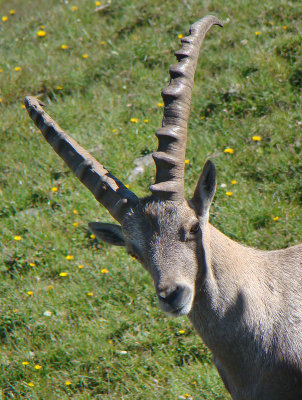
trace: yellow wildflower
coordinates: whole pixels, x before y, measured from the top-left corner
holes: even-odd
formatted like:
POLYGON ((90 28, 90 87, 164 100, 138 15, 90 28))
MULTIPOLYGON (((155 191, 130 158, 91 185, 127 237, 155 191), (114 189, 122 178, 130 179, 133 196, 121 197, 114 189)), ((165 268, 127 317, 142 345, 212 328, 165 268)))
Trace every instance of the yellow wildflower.
POLYGON ((88 54, 83 54, 82 57, 83 59, 87 59, 88 58, 88 54))
POLYGON ((93 296, 93 292, 89 292, 88 291, 87 296, 93 296))
POLYGON ((73 214, 77 215, 78 213, 78 212, 75 208, 73 211, 73 214))
POLYGON ((25 109, 26 108, 24 104, 22 104, 21 107, 23 109, 25 109))
POLYGON ((90 237, 91 239, 95 239, 96 238, 94 234, 91 234, 90 237))
POLYGON ((17 313, 18 311, 18 309, 16 308, 12 310, 14 311, 12 312, 17 313))
POLYGON ((13 69, 17 72, 21 70, 21 67, 19 66, 17 66, 13 69))
POLYGON ((81 269, 83 268, 83 265, 78 265, 78 268, 81 269))
POLYGON ((95 3, 96 6, 101 6, 101 2, 97 1, 95 3))
POLYGON ((65 44, 62 44, 61 47, 62 50, 67 50, 68 48, 69 47, 65 44))
POLYGON ((4 72, 3 71, 3 69, 0 69, 0 73, 4 72))
POLYGON ((255 35, 260 35, 263 34, 259 31, 257 31, 256 30, 255 35))
POLYGON ((71 7, 71 8, 73 12, 78 10, 78 7, 74 5, 74 6, 71 7))
POLYGON ((160 102, 158 103, 157 104, 158 107, 163 107, 164 106, 164 102, 160 102))
POLYGON ((142 122, 147 123, 149 122, 149 119, 143 119, 145 120, 142 122))
POLYGON ((112 129, 112 132, 115 133, 116 131, 116 129, 112 129))
POLYGON ((78 222, 74 222, 73 225, 74 227, 78 227, 79 223, 78 222))
POLYGON ((180 334, 184 334, 185 332, 186 331, 182 329, 177 332, 180 334))
POLYGON ((202 121, 204 118, 205 120, 205 116, 201 116, 202 121))
POLYGON ((224 153, 233 154, 234 153, 234 149, 232 148, 226 148, 225 150, 224 148, 224 153))
POLYGON ((53 285, 49 285, 48 288, 48 290, 51 290, 55 287, 53 285))
POLYGON ((58 90, 62 90, 64 88, 61 86, 56 86, 57 91, 58 90))
POLYGON ((129 186, 131 185, 127 184, 124 186, 129 189, 131 187, 129 186))
POLYGON ((22 365, 26 366, 30 364, 29 363, 28 361, 24 361, 23 360, 22 365))
POLYGON ((65 277, 69 274, 66 272, 61 272, 59 275, 59 276, 64 277, 65 277))
POLYGON ((259 136, 254 136, 252 137, 253 141, 260 141, 263 139, 259 136))
POLYGON ((53 187, 52 186, 51 191, 55 193, 56 191, 57 193, 58 189, 57 187, 53 187))
POLYGON ((233 194, 233 192, 229 191, 228 190, 225 194, 228 196, 232 196, 233 194))
POLYGON ((102 274, 105 274, 109 272, 108 269, 104 268, 102 268, 101 271, 102 274))
POLYGON ((287 26, 283 26, 282 29, 286 30, 287 28, 287 26))
POLYGON ((236 180, 232 180, 231 182, 233 185, 237 184, 237 181, 236 180))
POLYGON ((15 13, 15 9, 14 11, 13 9, 9 11, 10 15, 14 15, 15 13))
POLYGON ((20 236, 14 236, 14 240, 19 241, 23 238, 20 236))
POLYGON ((46 32, 44 30, 40 30, 37 32, 37 36, 40 37, 45 37, 46 36, 46 32))
POLYGON ((190 162, 190 160, 189 159, 185 159, 185 163, 187 166, 190 162))
POLYGON ((191 399, 192 397, 190 394, 186 393, 184 395, 185 400, 186 399, 191 399))
POLYGON ((33 291, 27 291, 27 295, 31 296, 32 294, 33 296, 33 291))
POLYGON ((129 120, 133 123, 137 123, 138 122, 138 118, 132 118, 129 120))
POLYGON ((74 256, 72 255, 68 255, 64 258, 66 258, 66 260, 73 260, 74 258, 74 256))
POLYGON ((105 44, 105 41, 100 41, 100 44, 103 45, 105 44))
POLYGON ((28 385, 30 387, 34 387, 35 386, 33 382, 29 382, 28 385))
POLYGON ((65 380, 65 385, 68 386, 70 386, 72 384, 71 381, 67 380, 66 382, 65 380))
POLYGON ((183 38, 183 34, 178 34, 178 38, 180 39, 183 38))
POLYGON ((34 369, 39 370, 43 367, 42 366, 38 364, 37 363, 34 367, 34 369))
POLYGON ((273 217, 273 221, 278 221, 279 219, 279 217, 277 216, 275 217, 273 217))
POLYGON ((31 263, 28 264, 32 267, 36 267, 36 264, 31 262, 31 263))
POLYGON ((44 24, 43 26, 42 24, 40 27, 41 30, 44 30, 45 28, 44 24))
POLYGON ((113 344, 113 340, 111 339, 109 340, 108 341, 109 344, 113 344))
POLYGON ((3 16, 2 19, 3 22, 5 22, 9 19, 8 18, 7 16, 3 16))

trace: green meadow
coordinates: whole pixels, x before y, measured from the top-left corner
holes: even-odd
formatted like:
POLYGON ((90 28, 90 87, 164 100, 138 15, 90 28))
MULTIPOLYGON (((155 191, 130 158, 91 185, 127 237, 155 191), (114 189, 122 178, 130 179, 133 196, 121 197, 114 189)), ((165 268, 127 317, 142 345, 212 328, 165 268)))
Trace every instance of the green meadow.
POLYGON ((230 399, 211 361, 211 355, 186 318, 170 319, 158 309, 152 281, 146 271, 121 248, 114 248, 95 239, 87 229, 87 222, 97 220, 112 222, 111 217, 77 180, 44 140, 22 106, 25 95, 36 95, 45 105, 45 110, 75 139, 139 196, 148 195, 148 187, 154 181, 155 169, 153 164, 133 181, 128 180, 137 158, 150 154, 158 147, 154 132, 161 126, 162 108, 161 90, 169 81, 168 67, 176 62, 173 52, 180 48, 180 37, 187 34, 190 24, 211 12, 223 21, 224 29, 214 26, 206 36, 196 71, 187 147, 186 182, 187 195, 191 196, 205 160, 211 159, 217 167, 218 186, 211 214, 211 223, 238 242, 263 249, 277 249, 302 242, 302 122, 301 97, 302 75, 301 28, 302 4, 300 0, 235 1, 115 0, 100 3, 90 0, 10 0, 0 0, 0 346, 0 399, 105 399, 169 399, 230 399))

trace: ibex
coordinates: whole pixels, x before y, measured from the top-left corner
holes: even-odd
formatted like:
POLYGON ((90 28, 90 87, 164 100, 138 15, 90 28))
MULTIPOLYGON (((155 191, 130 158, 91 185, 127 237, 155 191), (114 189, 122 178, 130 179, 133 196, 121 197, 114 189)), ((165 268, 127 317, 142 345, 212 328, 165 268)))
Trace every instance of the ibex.
POLYGON ((77 176, 120 225, 95 222, 89 224, 90 229, 97 237, 114 245, 125 246, 128 253, 134 255, 150 273, 153 279, 160 308, 171 316, 187 315, 203 340, 213 353, 215 364, 226 387, 234 400, 302 400, 302 245, 275 251, 263 251, 246 247, 230 239, 209 223, 209 211, 216 187, 216 172, 212 161, 206 162, 192 198, 187 201, 184 196, 184 171, 187 128, 194 76, 200 47, 206 33, 212 25, 222 25, 216 17, 208 16, 191 25, 190 36, 182 38, 182 48, 175 53, 179 62, 170 68, 170 84, 163 90, 164 110, 162 126, 156 133, 158 140, 158 149, 153 155, 156 166, 155 183, 150 186, 151 196, 139 199, 105 168, 63 131, 43 110, 39 101, 32 97, 26 97, 25 104, 29 114, 45 138, 77 176))

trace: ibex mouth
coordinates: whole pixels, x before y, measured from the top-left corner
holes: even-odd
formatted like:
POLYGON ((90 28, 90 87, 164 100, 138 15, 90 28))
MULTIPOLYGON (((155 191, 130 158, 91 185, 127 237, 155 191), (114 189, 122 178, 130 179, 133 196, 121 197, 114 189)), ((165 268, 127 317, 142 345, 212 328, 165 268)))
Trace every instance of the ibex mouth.
POLYGON ((188 303, 181 307, 180 308, 172 309, 170 307, 166 307, 166 306, 159 303, 159 305, 162 311, 163 311, 167 314, 173 317, 188 315, 191 310, 192 304, 192 303, 190 300, 188 303))
POLYGON ((178 285, 173 288, 158 291, 159 306, 161 310, 168 314, 172 316, 176 316, 187 315, 190 311, 192 306, 193 300, 193 290, 189 286, 185 285, 178 285))
POLYGON ((190 303, 186 305, 179 309, 177 309, 171 312, 168 312, 166 313, 174 317, 186 315, 188 315, 191 310, 192 303, 190 301, 190 303))

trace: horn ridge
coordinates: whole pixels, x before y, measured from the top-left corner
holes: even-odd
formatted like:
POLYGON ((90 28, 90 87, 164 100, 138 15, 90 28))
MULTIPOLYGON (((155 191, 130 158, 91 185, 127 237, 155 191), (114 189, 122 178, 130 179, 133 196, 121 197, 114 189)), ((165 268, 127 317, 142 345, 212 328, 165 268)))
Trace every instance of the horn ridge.
POLYGON ((165 200, 180 201, 184 199, 184 177, 185 155, 187 136, 187 130, 195 72, 200 48, 206 33, 214 25, 222 26, 222 23, 214 16, 208 15, 190 26, 190 35, 181 39, 182 44, 181 49, 175 52, 178 63, 170 67, 170 82, 168 86, 162 90, 162 96, 164 103, 164 108, 162 124, 162 128, 157 131, 156 135, 158 139, 158 150, 153 155, 156 168, 156 174, 155 183, 149 188, 153 196, 165 200), (165 156, 161 153, 165 151, 165 156))
POLYGON ((65 133, 49 115, 45 112, 36 98, 29 96, 25 98, 24 103, 30 116, 40 130, 47 141, 75 174, 78 178, 93 194, 98 202, 100 202, 118 222, 122 223, 125 214, 130 208, 135 206, 139 201, 135 194, 128 189, 101 164, 74 140, 65 133))

